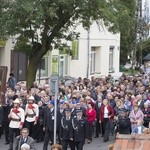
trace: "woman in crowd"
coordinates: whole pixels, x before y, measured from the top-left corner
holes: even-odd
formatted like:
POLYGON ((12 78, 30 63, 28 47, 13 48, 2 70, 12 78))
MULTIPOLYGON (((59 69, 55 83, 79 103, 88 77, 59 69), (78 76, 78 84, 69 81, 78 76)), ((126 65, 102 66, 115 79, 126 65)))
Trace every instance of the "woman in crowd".
POLYGON ((143 120, 144 116, 143 112, 141 111, 135 101, 133 105, 133 109, 130 113, 129 116, 131 124, 131 128, 134 128, 137 124, 138 120, 143 120))
POLYGON ((86 114, 88 122, 89 129, 88 132, 89 130, 88 135, 88 143, 91 143, 92 142, 92 138, 95 124, 96 118, 96 110, 94 108, 94 103, 92 102, 90 102, 87 104, 88 108, 86 111, 86 114))
POLYGON ((113 119, 114 115, 114 111, 112 106, 110 105, 109 104, 107 99, 104 99, 103 101, 103 105, 101 106, 100 115, 100 122, 102 126, 102 134, 104 137, 104 142, 105 142, 109 141, 109 137, 110 125, 110 121, 113 119))

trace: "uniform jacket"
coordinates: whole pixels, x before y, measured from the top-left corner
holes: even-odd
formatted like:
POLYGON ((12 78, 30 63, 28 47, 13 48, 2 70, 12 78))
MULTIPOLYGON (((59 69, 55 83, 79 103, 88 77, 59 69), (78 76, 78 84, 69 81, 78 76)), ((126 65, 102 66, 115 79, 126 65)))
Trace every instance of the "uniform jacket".
POLYGON ((10 120, 9 127, 12 128, 19 128, 20 125, 23 125, 25 118, 24 111, 20 106, 19 108, 15 109, 17 108, 12 108, 10 112, 10 116, 11 122, 10 120), (12 119, 16 119, 21 121, 15 121, 12 119))
POLYGON ((62 139, 63 140, 70 140, 71 137, 73 140, 73 132, 72 121, 71 116, 69 120, 68 120, 64 117, 62 117, 61 121, 61 125, 60 136, 62 139))
POLYGON ((83 141, 88 137, 87 133, 88 135, 88 124, 87 119, 83 117, 79 120, 78 121, 77 117, 76 117, 72 119, 73 133, 74 137, 74 141, 79 141, 77 142, 82 141, 83 141))
POLYGON ((35 122, 37 122, 39 115, 39 108, 37 104, 33 103, 34 104, 26 104, 25 112, 26 120, 26 121, 31 122, 37 121, 35 122), (32 114, 32 118, 31 116, 32 114))
MULTIPOLYGON (((35 143, 34 139, 33 138, 28 136, 25 142, 27 144, 30 146, 30 150, 36 150, 35 143)), ((19 137, 16 137, 15 149, 13 150, 20 150, 21 145, 23 137, 21 136, 17 136, 19 137)))
POLYGON ((60 109, 58 109, 57 114, 57 129, 59 132, 61 125, 61 120, 64 115, 64 110, 62 110, 62 113, 60 109))

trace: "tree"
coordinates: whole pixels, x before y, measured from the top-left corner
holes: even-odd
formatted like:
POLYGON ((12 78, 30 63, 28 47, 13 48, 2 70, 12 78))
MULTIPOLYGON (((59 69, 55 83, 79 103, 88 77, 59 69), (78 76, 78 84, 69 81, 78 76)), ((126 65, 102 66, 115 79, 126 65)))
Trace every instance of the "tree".
POLYGON ((129 55, 131 58, 131 54, 134 48, 135 40, 136 40, 135 38, 136 30, 135 32, 136 20, 137 22, 136 17, 136 0, 121 0, 123 4, 121 5, 124 5, 127 9, 123 11, 127 12, 125 13, 123 18, 121 18, 120 22, 119 20, 120 28, 121 38, 120 51, 121 55, 120 53, 120 60, 121 64, 124 64, 129 61, 128 58, 129 55))
MULTIPOLYGON (((72 40, 70 39, 75 36, 74 32, 71 29, 76 27, 76 23, 82 23, 84 28, 88 28, 94 20, 100 20, 107 26, 109 30, 115 32, 119 31, 119 27, 118 21, 124 16, 128 19, 126 12, 128 9, 126 5, 124 5, 123 0, 108 0, 110 1, 102 0, 25 0, 27 1, 19 0, 0 0, 1 5, 0 6, 0 12, 1 10, 0 19, 0 33, 2 37, 14 36, 17 37, 16 50, 24 52, 28 57, 29 64, 27 70, 27 87, 30 87, 35 79, 36 73, 39 63, 42 58, 48 51, 52 49, 52 43, 55 47, 59 46, 60 39, 72 40)), ((129 2, 131 1, 127 0, 129 2)))
POLYGON ((140 62, 141 60, 142 59, 147 55, 150 53, 150 38, 149 38, 146 40, 142 41, 137 44, 137 62, 140 62), (142 54, 141 52, 142 50, 142 54))

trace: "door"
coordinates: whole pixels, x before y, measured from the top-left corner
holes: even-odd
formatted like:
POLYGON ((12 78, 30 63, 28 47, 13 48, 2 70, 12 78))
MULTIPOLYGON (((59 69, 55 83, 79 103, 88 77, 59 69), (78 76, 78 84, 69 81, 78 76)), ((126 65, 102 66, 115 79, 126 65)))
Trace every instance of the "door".
POLYGON ((27 64, 27 58, 25 53, 19 52, 12 50, 11 53, 11 69, 14 74, 15 78, 16 78, 17 82, 20 81, 26 81, 27 64))

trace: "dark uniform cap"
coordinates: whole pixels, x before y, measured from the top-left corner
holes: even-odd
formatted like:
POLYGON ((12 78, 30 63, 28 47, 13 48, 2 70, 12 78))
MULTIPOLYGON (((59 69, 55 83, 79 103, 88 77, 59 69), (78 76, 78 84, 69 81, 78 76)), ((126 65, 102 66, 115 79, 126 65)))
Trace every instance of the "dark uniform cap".
POLYGON ((60 104, 64 104, 64 101, 60 101, 60 104))
POLYGON ((49 104, 54 105, 55 105, 55 103, 52 99, 51 101, 50 99, 49 104))

